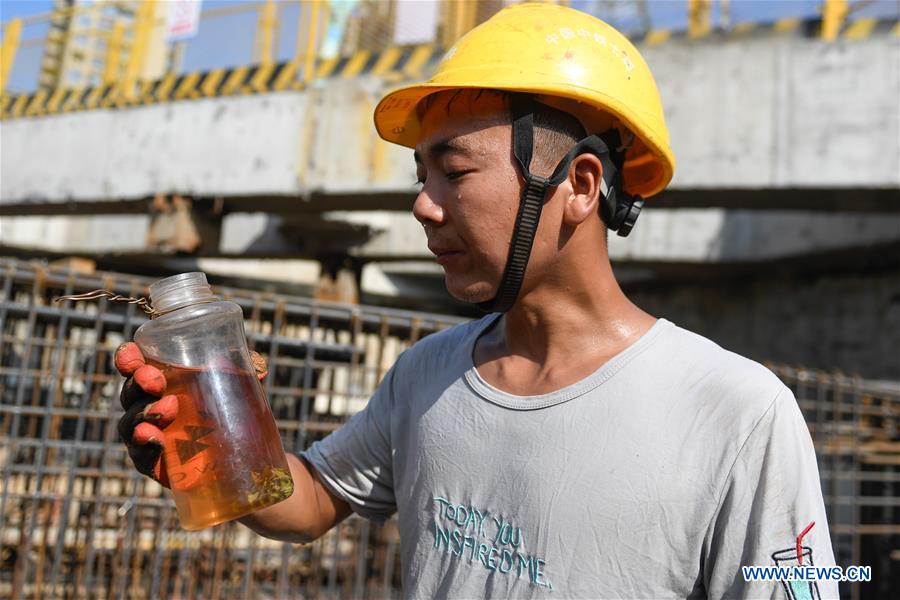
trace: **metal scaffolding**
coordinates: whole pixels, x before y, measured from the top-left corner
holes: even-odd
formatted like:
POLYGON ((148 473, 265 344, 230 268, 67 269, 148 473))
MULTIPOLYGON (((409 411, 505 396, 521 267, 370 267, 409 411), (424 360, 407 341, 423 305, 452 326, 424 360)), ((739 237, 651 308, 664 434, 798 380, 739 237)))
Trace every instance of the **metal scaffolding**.
MULTIPOLYGON (((0 259, 0 567, 0 598, 157 598, 392 597, 399 594, 398 530, 394 519, 381 528, 354 516, 313 545, 296 545, 268 540, 233 522, 200 532, 180 531, 171 498, 162 487, 135 472, 116 433, 121 379, 112 367, 112 354, 146 318, 136 306, 107 303, 54 304, 54 297, 102 288, 130 296, 142 296, 149 279, 109 273, 89 274, 0 259)), ((348 416, 361 408, 400 352, 420 338, 458 322, 458 318, 360 306, 320 304, 303 298, 219 287, 217 293, 243 306, 250 345, 268 357, 271 373, 264 383, 287 450, 298 451, 339 426, 348 416)), ((853 598, 888 594, 890 562, 898 558, 897 487, 900 483, 899 386, 780 366, 771 367, 794 391, 807 418, 816 446, 838 564, 872 564, 874 583, 841 591, 853 598)))

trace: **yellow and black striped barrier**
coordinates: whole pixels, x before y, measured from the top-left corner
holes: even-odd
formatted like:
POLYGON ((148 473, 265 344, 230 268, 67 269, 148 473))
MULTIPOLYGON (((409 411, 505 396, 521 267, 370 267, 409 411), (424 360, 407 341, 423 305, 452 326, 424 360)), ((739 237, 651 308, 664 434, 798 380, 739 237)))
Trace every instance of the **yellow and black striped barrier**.
MULTIPOLYGON (((298 75, 298 66, 295 61, 274 64, 255 65, 181 74, 169 73, 157 80, 142 82, 129 94, 114 84, 103 84, 87 88, 58 89, 51 92, 41 90, 33 94, 0 97, 0 118, 16 118, 38 116, 101 108, 119 108, 194 99, 273 92, 302 89, 305 85, 298 75)), ((319 61, 314 67, 313 80, 333 78, 348 78, 370 74, 390 80, 414 79, 423 77, 427 67, 439 60, 444 50, 431 44, 392 47, 380 53, 361 51, 349 57, 336 57, 319 61)))
MULTIPOLYGON (((119 108, 185 100, 302 89, 307 84, 298 76, 298 63, 291 61, 283 63, 233 67, 181 74, 170 73, 157 80, 142 82, 128 93, 114 84, 103 84, 88 88, 41 90, 32 94, 0 96, 0 118, 20 118, 103 108, 119 108)), ((442 57, 443 49, 433 44, 390 47, 379 53, 362 50, 350 56, 329 58, 316 62, 311 79, 350 78, 362 75, 375 75, 391 82, 420 79, 442 57)), ((726 30, 714 30, 700 40, 730 39, 760 35, 798 35, 806 37, 819 37, 822 25, 821 19, 785 19, 768 23, 740 23, 726 30)), ((869 18, 846 23, 842 30, 841 39, 854 41, 885 33, 900 37, 900 24, 896 19, 884 20, 869 18)), ((655 30, 632 41, 640 45, 654 46, 671 40, 684 39, 690 35, 685 31, 655 30)))

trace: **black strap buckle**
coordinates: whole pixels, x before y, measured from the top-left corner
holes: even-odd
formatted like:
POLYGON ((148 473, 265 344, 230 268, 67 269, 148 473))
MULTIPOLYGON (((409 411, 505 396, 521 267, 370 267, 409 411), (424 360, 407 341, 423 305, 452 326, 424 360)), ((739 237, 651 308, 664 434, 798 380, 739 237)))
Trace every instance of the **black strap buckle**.
POLYGON ((644 199, 638 196, 627 196, 617 202, 615 224, 611 223, 611 227, 620 237, 627 237, 633 228, 636 221, 639 216, 644 204, 644 199))

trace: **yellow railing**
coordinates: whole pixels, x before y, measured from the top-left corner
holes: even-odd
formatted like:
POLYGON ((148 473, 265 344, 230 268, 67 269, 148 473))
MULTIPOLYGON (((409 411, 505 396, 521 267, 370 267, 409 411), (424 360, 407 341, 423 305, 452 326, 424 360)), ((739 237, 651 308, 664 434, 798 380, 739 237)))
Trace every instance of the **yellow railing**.
POLYGON ((13 65, 19 44, 19 40, 23 24, 22 19, 14 19, 8 23, 2 43, 0 46, 0 95, 5 91, 5 87, 13 65))
MULTIPOLYGON (((279 61, 278 43, 286 31, 296 36, 293 55, 287 57, 308 81, 312 76, 313 66, 321 48, 330 15, 329 0, 271 0, 238 3, 202 10, 200 32, 196 38, 165 44, 163 40, 167 2, 155 0, 139 0, 130 3, 113 0, 97 0, 93 3, 55 9, 50 12, 11 20, 3 24, 2 65, 0 72, 0 94, 5 93, 20 48, 42 46, 46 57, 49 47, 74 43, 72 38, 90 39, 92 65, 85 67, 81 80, 73 81, 63 73, 54 85, 37 85, 50 89, 64 86, 85 88, 105 84, 115 84, 117 94, 130 97, 138 93, 141 80, 156 79, 168 72, 179 73, 185 50, 195 43, 209 45, 203 35, 203 29, 229 20, 237 26, 223 36, 226 47, 248 37, 252 16, 256 13, 252 55, 237 61, 241 64, 271 65, 279 61), (98 19, 102 26, 77 29, 77 36, 69 36, 68 27, 77 28, 76 18, 100 13, 106 11, 98 19), (50 26, 47 35, 22 39, 23 28, 33 30, 45 28, 50 26), (148 72, 148 61, 165 64, 162 71, 148 72), (283 16, 291 11, 298 15, 294 23, 289 22, 283 16), (167 56, 150 56, 154 53, 164 52, 167 56), (62 28, 57 23, 61 20, 68 20, 62 28), (234 23, 235 18, 241 19, 241 23, 234 23)), ((63 48, 59 53, 64 54, 71 49, 63 48)))
POLYGON ((847 0, 825 0, 821 6, 822 20, 821 34, 822 38, 828 41, 834 41, 838 36, 850 9, 847 0))
POLYGON ((123 51, 123 46, 125 30, 125 24, 117 21, 113 26, 108 43, 104 62, 103 83, 110 85, 114 83, 118 77, 121 56, 123 51))
MULTIPOLYGON (((151 32, 155 25, 156 7, 156 0, 142 0, 138 6, 138 10, 134 20, 132 46, 124 76, 120 81, 116 92, 130 98, 134 97, 136 81, 145 61, 148 47, 150 43, 151 32)), ((107 57, 111 53, 108 46, 107 57)))
MULTIPOLYGON (((25 48, 43 47, 44 60, 27 62, 46 62, 51 46, 61 47, 83 38, 93 38, 94 55, 74 80, 65 73, 47 75, 36 85, 14 84, 13 94, 38 88, 51 97, 59 87, 88 89, 102 85, 115 87, 112 97, 130 99, 141 93, 141 83, 181 74, 185 55, 198 56, 231 57, 231 63, 187 68, 191 71, 205 71, 257 65, 268 70, 281 63, 289 62, 288 74, 303 84, 317 78, 320 62, 367 52, 372 56, 389 51, 398 27, 396 0, 359 0, 348 13, 348 3, 325 0, 268 0, 236 3, 205 9, 200 14, 200 31, 195 38, 166 44, 162 39, 168 3, 164 0, 97 0, 36 15, 13 19, 3 24, 2 55, 0 62, 0 95, 6 94, 25 48), (73 32, 66 28, 77 28, 76 18, 94 14, 96 25, 73 32), (233 49, 252 40, 249 52, 236 57, 233 49), (45 36, 25 35, 49 24, 50 30, 45 36)), ((641 22, 635 41, 653 45, 685 34, 692 39, 704 38, 716 31, 737 35, 755 29, 755 22, 732 23, 731 13, 740 6, 727 0, 684 0, 682 27, 655 29, 648 15, 648 0, 627 0, 616 3, 595 4, 599 16, 616 24, 614 17, 630 6, 641 22)), ((502 6, 501 0, 420 0, 437 10, 437 24, 430 39, 417 42, 443 49, 502 6)), ((873 31, 875 19, 856 20, 848 25, 848 16, 872 4, 872 0, 820 0, 817 31, 826 40, 863 38, 873 31)), ((798 17, 780 20, 772 30, 783 33, 797 29, 803 19, 798 17)), ((543 0, 568 5, 570 0, 543 0)), ((59 58, 59 70, 65 69, 65 61, 59 58)))

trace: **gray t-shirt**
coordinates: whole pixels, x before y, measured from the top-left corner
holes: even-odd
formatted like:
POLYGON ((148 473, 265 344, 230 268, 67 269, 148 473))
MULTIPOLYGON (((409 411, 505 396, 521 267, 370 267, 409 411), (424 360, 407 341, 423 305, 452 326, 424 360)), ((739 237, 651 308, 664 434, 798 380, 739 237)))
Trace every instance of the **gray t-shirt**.
MULTIPOLYGON (((813 444, 793 394, 770 371, 666 320, 660 320, 637 341, 585 379, 549 394, 521 397, 500 391, 481 378, 472 361, 475 339, 498 320, 496 314, 427 337, 401 355, 363 411, 352 417, 344 426, 303 453, 328 487, 357 513, 378 523, 398 513, 404 595, 417 598, 450 597, 575 598, 786 597, 788 583, 744 583, 741 566, 775 566, 774 555, 790 557, 798 535, 812 520, 817 524, 803 539, 805 565, 834 565, 813 444)), ((794 587, 794 600, 837 597, 836 585, 820 581, 816 590, 794 587)))

